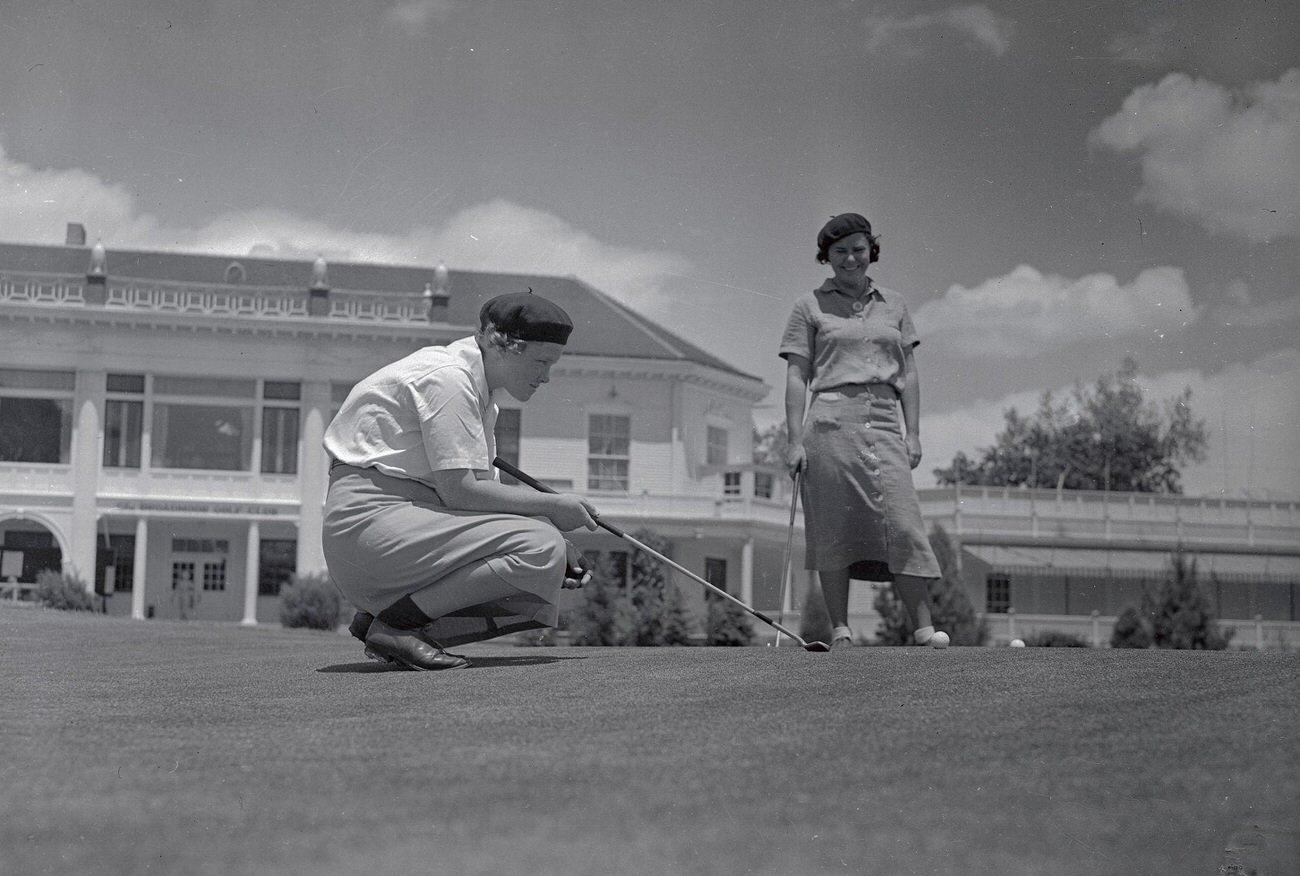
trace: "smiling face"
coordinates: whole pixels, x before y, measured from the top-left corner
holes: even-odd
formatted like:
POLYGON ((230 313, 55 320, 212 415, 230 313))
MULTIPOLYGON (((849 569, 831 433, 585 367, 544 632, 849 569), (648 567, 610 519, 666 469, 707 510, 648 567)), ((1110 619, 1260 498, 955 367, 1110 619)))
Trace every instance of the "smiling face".
POLYGON ((539 341, 530 341, 522 344, 522 349, 496 348, 492 361, 495 368, 489 366, 487 361, 489 386, 493 389, 504 388, 515 400, 527 402, 541 385, 548 382, 550 369, 562 356, 565 345, 539 341))
POLYGON ((855 288, 861 286, 864 281, 870 260, 871 246, 870 241, 864 232, 857 232, 833 242, 827 249, 827 260, 840 284, 855 288))

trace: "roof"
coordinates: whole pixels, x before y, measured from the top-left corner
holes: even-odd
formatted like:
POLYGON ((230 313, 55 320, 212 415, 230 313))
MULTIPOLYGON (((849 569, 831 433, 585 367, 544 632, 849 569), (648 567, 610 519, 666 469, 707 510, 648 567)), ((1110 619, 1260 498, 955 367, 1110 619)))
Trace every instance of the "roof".
MULTIPOLYGON (((575 329, 566 348, 567 354, 689 362, 761 383, 761 379, 739 370, 575 277, 448 270, 448 323, 477 327, 480 305, 497 295, 531 289, 561 305, 575 322, 575 329)), ((108 249, 107 255, 108 276, 165 282, 227 284, 227 269, 236 262, 243 270, 242 287, 307 288, 312 284, 313 260, 158 251, 108 249)), ((434 280, 434 268, 341 261, 326 264, 330 288, 407 295, 419 293, 434 280)), ((90 263, 90 246, 7 243, 0 242, 0 270, 84 276, 90 263)))

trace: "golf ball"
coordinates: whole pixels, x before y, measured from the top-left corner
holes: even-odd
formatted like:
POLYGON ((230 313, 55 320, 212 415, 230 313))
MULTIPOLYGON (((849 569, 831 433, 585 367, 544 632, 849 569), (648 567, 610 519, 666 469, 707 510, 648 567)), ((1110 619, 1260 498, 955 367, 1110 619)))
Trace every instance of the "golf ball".
POLYGON ((1010 647, 1015 648, 1022 648, 1026 647, 1025 642, 1021 639, 1017 638, 1010 641, 1010 647))
POLYGON ((936 631, 930 641, 931 647, 938 649, 944 649, 948 647, 950 643, 950 637, 946 632, 940 631, 936 631))

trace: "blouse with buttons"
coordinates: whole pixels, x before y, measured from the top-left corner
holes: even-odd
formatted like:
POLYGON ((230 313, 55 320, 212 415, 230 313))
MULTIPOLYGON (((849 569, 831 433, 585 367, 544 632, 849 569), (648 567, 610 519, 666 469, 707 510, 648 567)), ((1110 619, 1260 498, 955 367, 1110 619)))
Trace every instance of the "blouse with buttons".
POLYGON ((813 369, 808 388, 815 393, 847 385, 886 384, 902 394, 904 386, 904 353, 920 343, 902 295, 894 291, 874 286, 862 300, 839 289, 831 277, 820 287, 796 300, 778 352, 783 359, 795 354, 809 361, 813 369))

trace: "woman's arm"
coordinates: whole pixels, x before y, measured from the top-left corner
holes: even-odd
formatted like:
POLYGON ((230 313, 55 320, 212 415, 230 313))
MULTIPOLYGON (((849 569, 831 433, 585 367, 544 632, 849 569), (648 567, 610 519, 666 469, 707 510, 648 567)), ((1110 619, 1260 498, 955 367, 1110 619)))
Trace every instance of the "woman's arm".
POLYGON ((597 526, 593 519, 594 509, 578 495, 544 493, 501 483, 487 477, 481 478, 471 469, 454 469, 434 472, 432 476, 435 489, 444 503, 450 508, 459 510, 490 513, 504 513, 532 517, 547 517, 560 531, 569 531, 581 528, 596 530, 597 526))
POLYGON ((807 358, 790 353, 787 358, 787 374, 785 394, 785 407, 787 438, 787 462, 792 477, 804 462, 803 431, 807 386, 810 376, 811 367, 807 358))
POLYGON ((904 386, 901 396, 903 418, 906 429, 905 442, 908 453, 910 467, 914 469, 920 464, 922 454, 919 421, 920 399, 920 391, 919 376, 912 347, 907 347, 904 351, 904 386))

